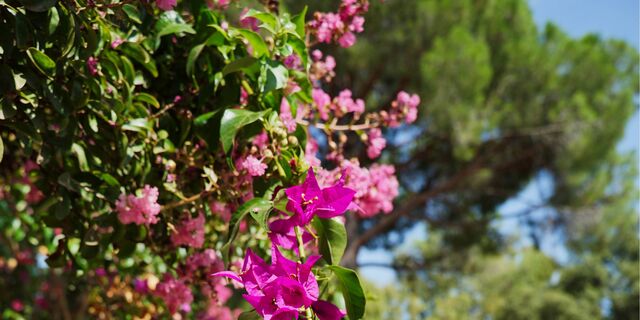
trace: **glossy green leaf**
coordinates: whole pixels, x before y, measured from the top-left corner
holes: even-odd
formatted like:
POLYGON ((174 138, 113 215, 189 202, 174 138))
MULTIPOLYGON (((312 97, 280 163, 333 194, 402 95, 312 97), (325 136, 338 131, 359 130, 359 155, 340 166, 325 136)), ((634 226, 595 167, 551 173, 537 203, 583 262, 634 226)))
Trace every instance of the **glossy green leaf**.
POLYGON ((334 219, 321 219, 316 217, 313 221, 313 226, 317 233, 318 239, 319 251, 323 257, 329 264, 338 265, 347 246, 347 233, 344 224, 334 219))
POLYGON ((245 57, 233 61, 225 66, 222 71, 223 75, 225 75, 245 69, 250 67, 254 65, 258 61, 256 58, 250 57, 245 57))
POLYGON ((308 8, 309 7, 305 6, 302 12, 297 15, 293 17, 292 21, 296 26, 296 32, 302 40, 303 39, 304 39, 306 35, 305 32, 305 21, 308 8))
POLYGON ((55 74, 56 64, 51 58, 44 53, 32 47, 27 49, 27 53, 30 59, 36 68, 45 75, 52 77, 55 74))
POLYGON ((192 26, 185 22, 183 18, 175 11, 165 11, 160 15, 158 20, 155 26, 156 33, 156 37, 161 37, 166 35, 187 33, 192 34, 196 33, 192 26))
POLYGON ((366 301, 365 295, 358 277, 357 273, 353 270, 339 266, 333 265, 328 267, 334 274, 338 280, 339 286, 344 298, 348 317, 352 320, 362 319, 365 311, 366 301))
POLYGON ((186 68, 186 72, 188 76, 193 76, 194 72, 195 64, 197 60, 205 45, 204 44, 200 44, 193 47, 190 51, 187 59, 186 68))
POLYGON ((171 24, 165 25, 157 34, 158 38, 159 37, 172 34, 180 34, 182 33, 195 34, 196 32, 190 25, 186 24, 181 24, 173 23, 171 24))
POLYGON ((158 77, 158 72, 155 63, 151 58, 149 54, 140 44, 132 42, 126 42, 117 47, 117 48, 126 55, 142 65, 146 69, 151 73, 153 77, 158 77))
POLYGON ((160 108, 160 104, 155 97, 147 93, 142 92, 136 94, 133 99, 135 101, 143 102, 152 106, 156 108, 160 108))
POLYGON ((142 22, 140 18, 140 13, 137 7, 131 4, 123 4, 122 9, 131 21, 136 22, 134 23, 142 24, 142 22))
POLYGON ((279 28, 279 23, 276 16, 272 14, 265 12, 258 11, 254 9, 250 9, 243 17, 252 17, 258 20, 263 23, 259 26, 273 33, 277 33, 279 28))
POLYGON ((225 153, 228 153, 233 145, 233 141, 238 131, 243 127, 260 119, 265 115, 267 111, 255 112, 242 109, 228 109, 225 110, 221 120, 220 131, 220 139, 225 153))
POLYGON ((289 75, 288 70, 282 63, 275 61, 269 61, 265 62, 264 69, 264 81, 263 92, 267 92, 270 91, 284 88, 287 84, 289 75))
POLYGON ((254 57, 258 57, 265 56, 269 54, 269 50, 266 44, 260 35, 252 31, 244 29, 236 29, 249 43, 253 49, 252 54, 254 57))

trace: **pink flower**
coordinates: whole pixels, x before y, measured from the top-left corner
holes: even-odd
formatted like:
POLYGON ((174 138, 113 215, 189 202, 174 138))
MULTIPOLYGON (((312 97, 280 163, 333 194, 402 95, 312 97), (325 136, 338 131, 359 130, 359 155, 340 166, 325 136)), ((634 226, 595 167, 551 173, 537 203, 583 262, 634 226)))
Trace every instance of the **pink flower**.
POLYGON ((146 184, 142 192, 142 196, 138 197, 134 195, 129 195, 121 194, 116 202, 116 209, 118 213, 118 217, 121 223, 126 224, 134 223, 138 225, 145 224, 149 225, 157 223, 157 216, 161 208, 157 201, 159 195, 157 187, 151 187, 146 184))
MULTIPOLYGON (((281 219, 273 221, 269 225, 269 236, 273 244, 288 250, 292 250, 299 254, 299 248, 294 228, 297 224, 294 218, 289 218, 287 219, 281 219)), ((307 243, 313 240, 313 236, 305 230, 302 230, 302 238, 304 243, 307 243)))
POLYGON ((392 102, 390 110, 382 113, 383 119, 388 126, 393 127, 398 127, 403 119, 407 124, 411 124, 417 120, 418 110, 417 108, 420 103, 420 97, 416 94, 411 95, 404 91, 402 91, 397 94, 396 100, 392 102))
POLYGON ((351 32, 346 32, 338 39, 339 45, 345 48, 347 48, 352 46, 355 44, 356 40, 355 34, 354 34, 351 32))
POLYGON ((317 181, 312 168, 310 168, 304 182, 300 185, 290 187, 285 190, 288 199, 287 210, 295 214, 292 221, 299 225, 307 225, 315 215, 321 218, 330 218, 341 215, 347 210, 356 192, 349 188, 344 187, 344 174, 333 186, 321 189, 317 181))
POLYGON ((320 166, 321 162, 316 156, 316 155, 318 151, 318 145, 316 140, 310 135, 309 135, 307 139, 307 143, 305 147, 305 159, 311 167, 312 166, 320 166))
POLYGON ((115 49, 120 45, 125 42, 125 40, 120 38, 116 38, 118 39, 113 40, 110 45, 112 49, 115 49))
POLYGON ((382 134, 381 130, 378 128, 373 128, 368 133, 367 145, 368 144, 367 150, 367 154, 370 159, 374 159, 380 156, 381 152, 386 146, 386 141, 382 134))
POLYGON ((171 234, 171 239, 172 243, 176 246, 186 245, 191 247, 198 248, 202 247, 204 240, 204 235, 205 231, 204 229, 205 219, 203 214, 199 212, 199 215, 195 218, 191 218, 184 220, 180 225, 176 226, 176 230, 171 234))
POLYGON ((148 283, 146 279, 139 279, 137 278, 133 280, 134 290, 139 293, 144 294, 148 293, 149 291, 148 283))
MULTIPOLYGON (((315 276, 310 269, 321 256, 310 256, 304 264, 286 259, 274 245, 272 251, 272 260, 270 265, 266 264, 263 260, 249 249, 246 254, 242 270, 239 275, 229 271, 215 273, 214 276, 224 276, 242 283, 248 293, 243 296, 265 320, 297 319, 301 308, 307 308, 311 307, 318 313, 322 315, 336 315, 336 307, 328 303, 317 304, 319 293, 319 289, 315 276)), ((332 319, 341 319, 337 317, 332 319)))
POLYGON ((294 54, 289 55, 284 59, 283 63, 287 68, 292 69, 299 69, 301 65, 301 60, 299 56, 297 54, 293 53, 294 54))
POLYGON ((312 91, 312 98, 317 109, 321 119, 326 121, 329 117, 329 110, 331 102, 331 97, 325 92, 321 89, 314 88, 312 91))
POLYGON ((280 118, 288 132, 294 132, 296 128, 296 123, 293 117, 291 112, 291 108, 286 98, 284 96, 281 101, 280 110, 280 118))
POLYGON ((227 9, 228 5, 230 4, 231 0, 207 0, 207 4, 210 9, 218 9, 223 10, 227 9))
POLYGON ((98 59, 92 56, 88 58, 86 63, 88 71, 92 76, 96 76, 98 73, 98 59))
POLYGON ((248 100, 249 96, 248 92, 242 87, 240 87, 240 104, 243 105, 243 106, 248 104, 248 100))
POLYGON ((162 281, 156 287, 154 294, 162 299, 165 303, 171 314, 175 313, 179 310, 187 313, 191 311, 191 304, 193 300, 193 296, 189 287, 181 280, 176 279, 169 274, 165 274, 162 281))
POLYGON ((356 159, 349 161, 343 161, 338 168, 330 171, 324 170, 319 171, 319 179, 323 185, 330 185, 339 179, 342 172, 347 171, 348 175, 345 181, 345 186, 357 191, 353 200, 353 205, 348 208, 357 212, 359 216, 366 218, 374 216, 381 212, 388 213, 393 210, 393 201, 398 194, 399 184, 395 175, 395 169, 393 166, 384 164, 374 164, 369 169, 361 167, 356 159))
POLYGON ((19 299, 15 299, 11 301, 11 307, 14 311, 19 312, 23 311, 24 309, 24 304, 19 299))
POLYGON ((156 0, 156 4, 159 9, 166 11, 173 10, 177 3, 177 0, 156 0))
POLYGON ((240 16, 240 25, 244 28, 246 28, 254 31, 258 31, 259 29, 259 20, 253 17, 247 17, 246 15, 249 10, 249 9, 245 7, 241 13, 240 16))
POLYGON ((263 149, 267 147, 269 142, 269 137, 266 131, 262 131, 262 132, 254 137, 252 141, 253 145, 255 145, 259 149, 263 149))
POLYGON ((340 91, 338 98, 337 96, 334 100, 334 103, 341 113, 353 112, 357 114, 363 113, 365 109, 364 101, 361 99, 354 100, 352 97, 352 92, 347 89, 340 91))
POLYGON ((258 159, 251 155, 248 156, 248 157, 241 161, 240 166, 242 168, 246 169, 248 173, 252 176, 261 176, 265 174, 265 170, 267 169, 267 165, 263 163, 258 159))
POLYGON ((287 83, 287 84, 284 89, 284 94, 286 95, 290 95, 295 93, 301 91, 301 89, 299 85, 294 81, 293 80, 289 80, 287 83))
POLYGON ((231 218, 232 211, 227 204, 217 201, 211 201, 210 204, 211 211, 220 215, 221 219, 226 222, 229 222, 231 218))

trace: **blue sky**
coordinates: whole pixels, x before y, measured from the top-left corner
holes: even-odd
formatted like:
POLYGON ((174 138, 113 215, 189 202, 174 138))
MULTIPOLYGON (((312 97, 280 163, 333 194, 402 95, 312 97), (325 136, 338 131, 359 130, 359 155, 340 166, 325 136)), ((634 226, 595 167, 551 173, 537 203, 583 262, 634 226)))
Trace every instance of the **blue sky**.
MULTIPOLYGON (((541 28, 548 22, 553 22, 573 37, 580 37, 589 33, 596 33, 605 38, 613 38, 622 39, 632 44, 636 48, 640 48, 640 0, 529 0, 536 24, 541 28)), ((518 196, 501 206, 500 212, 505 215, 522 211, 526 203, 538 203, 544 195, 544 187, 532 183, 523 190, 518 196)), ((627 124, 625 130, 625 135, 618 145, 618 151, 635 151, 637 157, 640 149, 640 114, 637 109, 634 115, 627 124)), ((393 282, 396 278, 395 273, 388 268, 372 267, 367 267, 360 270, 361 274, 367 279, 379 285, 385 285, 393 282)), ((379 263, 390 263, 393 257, 390 252, 383 250, 369 250, 363 249, 358 258, 360 263, 372 262, 379 263)), ((542 249, 551 254, 558 260, 566 260, 566 253, 563 249, 561 239, 551 236, 542 242, 542 249)), ((522 229, 515 220, 507 220, 498 226, 503 233, 517 235, 522 233, 522 229)), ((424 230, 424 225, 420 224, 410 231, 407 240, 407 247, 412 242, 425 237, 424 230)))

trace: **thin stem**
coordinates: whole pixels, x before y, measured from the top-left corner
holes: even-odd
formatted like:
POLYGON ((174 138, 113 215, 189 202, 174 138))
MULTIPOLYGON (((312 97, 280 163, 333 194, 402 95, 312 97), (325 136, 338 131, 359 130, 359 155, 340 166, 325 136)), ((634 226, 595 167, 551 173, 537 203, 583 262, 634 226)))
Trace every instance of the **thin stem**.
POLYGON ((367 122, 360 124, 354 125, 348 124, 350 125, 339 125, 331 123, 332 124, 326 123, 312 123, 306 120, 301 119, 296 121, 298 123, 304 126, 314 126, 320 129, 328 129, 331 131, 353 131, 370 129, 374 128, 379 127, 379 123, 376 122, 372 123, 367 122))
MULTIPOLYGON (((299 255, 300 257, 301 263, 303 263, 306 256, 304 249, 304 244, 302 236, 302 233, 299 226, 295 226, 294 229, 296 236, 296 237, 298 244, 299 255)), ((313 315, 310 307, 305 309, 305 314, 307 319, 313 319, 313 315)))
POLYGON ((184 199, 183 200, 167 204, 163 206, 162 207, 161 211, 167 211, 171 209, 185 205, 196 201, 213 193, 212 189, 211 191, 204 191, 200 193, 184 199))
POLYGON ((301 262, 305 262, 303 261, 306 257, 306 255, 304 249, 304 243, 302 237, 302 233, 300 232, 300 228, 299 226, 295 226, 294 229, 296 236, 298 244, 298 248, 301 262))

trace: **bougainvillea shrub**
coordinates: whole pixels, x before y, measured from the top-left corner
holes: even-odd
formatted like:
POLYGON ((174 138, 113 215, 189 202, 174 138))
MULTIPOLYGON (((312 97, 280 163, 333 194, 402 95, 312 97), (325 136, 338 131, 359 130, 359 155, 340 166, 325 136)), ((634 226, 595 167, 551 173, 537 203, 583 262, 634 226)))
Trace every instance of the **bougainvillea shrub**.
POLYGON ((399 187, 391 164, 374 163, 386 145, 384 130, 414 122, 420 97, 400 91, 391 105, 370 107, 347 88, 330 93, 327 86, 335 75, 336 60, 319 50, 320 46, 351 47, 363 29, 368 5, 367 0, 344 0, 334 12, 289 12, 276 1, 189 0, 125 1, 16 0, 0 2, 0 289, 0 307, 3 318, 102 318, 295 319, 359 319, 367 303, 356 272, 339 265, 347 242, 344 215, 358 215, 363 218, 390 212, 399 187), (361 157, 344 151, 355 146, 363 150, 361 157))

